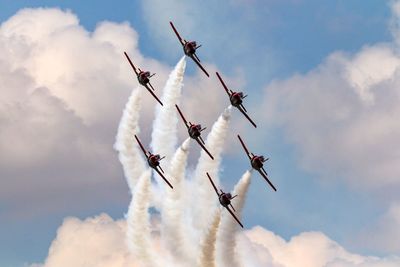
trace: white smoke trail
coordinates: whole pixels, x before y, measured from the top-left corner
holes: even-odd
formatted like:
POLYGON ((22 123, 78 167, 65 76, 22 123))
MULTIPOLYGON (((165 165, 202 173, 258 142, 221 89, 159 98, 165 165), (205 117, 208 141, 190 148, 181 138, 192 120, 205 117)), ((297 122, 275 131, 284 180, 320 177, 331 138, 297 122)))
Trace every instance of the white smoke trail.
POLYGON ((153 125, 152 140, 150 146, 153 153, 157 153, 166 157, 164 161, 164 166, 169 166, 172 157, 175 151, 175 148, 177 144, 177 127, 178 119, 175 104, 179 104, 179 100, 181 95, 181 90, 183 86, 183 80, 186 63, 185 57, 182 57, 170 74, 167 82, 164 88, 162 98, 163 106, 157 105, 155 118, 153 125))
POLYGON ((183 198, 184 180, 187 161, 189 150, 190 140, 188 137, 177 150, 174 155, 171 161, 171 165, 168 172, 170 180, 175 189, 166 191, 166 196, 164 200, 161 214, 162 218, 162 237, 165 245, 169 247, 173 255, 178 258, 183 260, 189 256, 187 252, 188 245, 185 238, 185 234, 183 228, 183 216, 184 204, 182 200, 183 198))
POLYGON ((221 115, 214 124, 206 140, 206 147, 214 157, 214 161, 202 150, 194 175, 194 189, 197 200, 192 202, 192 212, 193 210, 192 218, 195 218, 193 224, 196 229, 201 230, 204 225, 209 225, 212 213, 210 213, 210 207, 214 207, 216 202, 216 195, 205 173, 208 172, 214 180, 217 187, 219 183, 218 172, 221 161, 221 155, 228 131, 231 114, 231 107, 228 107, 221 115))
POLYGON ((216 267, 215 256, 215 248, 218 228, 220 223, 221 215, 220 209, 217 209, 215 213, 213 221, 209 229, 201 243, 201 246, 198 266, 201 267, 216 267))
MULTIPOLYGON (((128 245, 132 254, 147 267, 168 266, 191 266, 212 267, 216 266, 215 255, 219 237, 229 239, 226 235, 230 232, 234 236, 236 227, 233 231, 229 227, 229 223, 225 222, 225 235, 221 235, 217 232, 224 219, 217 208, 217 198, 214 191, 205 175, 208 171, 218 186, 218 171, 221 160, 221 155, 229 126, 231 111, 231 107, 227 108, 214 124, 206 140, 206 146, 214 156, 214 160, 210 159, 206 153, 202 151, 190 186, 192 190, 187 196, 188 184, 184 181, 187 162, 190 139, 185 140, 179 148, 174 152, 177 141, 177 127, 178 117, 174 106, 178 103, 181 93, 183 77, 186 62, 183 56, 170 75, 162 96, 163 107, 156 106, 156 117, 153 123, 153 128, 151 145, 152 151, 167 157, 163 164, 166 168, 166 176, 174 186, 173 190, 164 190, 155 195, 160 199, 158 208, 161 213, 161 239, 164 246, 170 252, 161 256, 153 252, 155 247, 152 241, 148 209, 151 201, 151 170, 147 169, 141 154, 132 137, 140 131, 138 126, 141 95, 139 89, 133 92, 126 106, 119 126, 115 148, 119 153, 119 158, 123 166, 131 192, 134 192, 127 216, 128 225, 127 236, 128 245), (204 227, 210 225, 209 231, 204 231, 204 227), (188 225, 187 220, 192 220, 188 225), (188 217, 185 211, 189 211, 188 217)), ((231 250, 227 249, 224 255, 234 251, 235 243, 232 241, 231 250)), ((241 208, 240 204, 236 203, 239 211, 241 208)), ((240 191, 239 183, 236 190, 240 191)))
POLYGON ((139 177, 146 169, 144 160, 141 156, 141 152, 133 138, 134 134, 138 134, 140 132, 139 125, 139 119, 141 104, 142 89, 139 87, 133 90, 126 105, 118 128, 118 132, 116 137, 116 141, 113 148, 119 152, 118 156, 123 168, 126 179, 131 192, 133 192, 135 186, 139 177))
MULTIPOLYGON (((241 266, 237 259, 237 256, 235 252, 236 244, 236 233, 240 227, 236 221, 232 217, 228 212, 224 212, 221 219, 221 222, 217 237, 216 249, 218 266, 223 267, 236 267, 241 266)), ((246 171, 236 185, 233 191, 233 195, 238 195, 238 197, 233 200, 232 204, 236 210, 235 214, 239 219, 243 207, 246 196, 247 191, 249 187, 251 179, 251 171, 246 171)))
POLYGON ((127 244, 129 249, 136 259, 144 264, 145 267, 152 267, 157 266, 154 260, 155 258, 154 251, 151 239, 150 222, 150 216, 148 212, 150 198, 151 180, 151 171, 147 170, 141 175, 134 191, 132 199, 127 216, 127 244))

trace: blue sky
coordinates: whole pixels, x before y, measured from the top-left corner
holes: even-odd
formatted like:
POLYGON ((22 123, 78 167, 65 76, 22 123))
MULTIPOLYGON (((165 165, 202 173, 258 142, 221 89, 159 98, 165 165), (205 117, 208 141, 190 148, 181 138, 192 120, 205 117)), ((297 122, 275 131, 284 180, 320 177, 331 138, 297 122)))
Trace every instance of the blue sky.
MULTIPOLYGON (((164 5, 154 6, 157 1, 120 1, 116 3, 92 1, 30 1, 0 1, 0 21, 4 22, 20 9, 27 7, 58 7, 71 10, 79 19, 82 26, 89 31, 93 31, 98 23, 104 20, 116 22, 128 21, 139 35, 139 49, 143 55, 171 66, 175 65, 181 53, 177 40, 173 38, 166 39, 165 34, 172 35, 166 23, 164 29, 158 26, 170 18, 181 23, 186 17, 194 16, 190 25, 176 25, 180 31, 198 39, 203 45, 199 53, 204 62, 215 64, 224 75, 232 76, 239 72, 243 74, 247 91, 250 95, 249 106, 261 106, 262 100, 256 97, 273 81, 287 79, 298 73, 304 74, 316 68, 333 52, 342 51, 346 54, 356 53, 365 46, 390 41, 392 37, 388 27, 391 16, 389 1, 327 1, 307 0, 261 1, 253 0, 247 5, 240 1, 232 1, 226 7, 221 3, 215 7, 208 1, 201 7, 195 7, 195 1, 187 1, 188 13, 182 16, 171 9, 166 9, 164 14, 157 16, 164 5)), ((257 131, 270 131, 266 134, 258 133, 257 137, 247 142, 257 152, 266 154, 272 158, 267 164, 268 171, 278 188, 278 193, 271 192, 259 175, 254 175, 244 214, 244 223, 249 227, 260 225, 288 239, 302 231, 321 231, 353 252, 377 255, 387 255, 386 251, 374 250, 355 241, 355 232, 374 222, 386 212, 388 201, 371 198, 371 191, 354 188, 341 180, 327 181, 320 178, 321 174, 302 167, 298 146, 287 140, 285 131, 281 127, 261 128, 257 131)), ((66 204, 59 210, 51 210, 39 216, 33 214, 12 216, 13 202, 0 203, 0 237, 0 266, 21 266, 25 263, 41 262, 45 259, 50 244, 65 216, 84 218, 105 212, 116 218, 121 218, 127 210, 129 195, 120 169, 115 188, 123 195, 117 197, 113 194, 101 196, 115 197, 107 204, 96 205, 95 198, 81 199, 91 203, 80 206, 77 202, 66 204)), ((248 167, 245 154, 227 155, 223 162, 224 168, 223 177, 238 177, 226 179, 225 186, 231 188, 241 173, 248 167)), ((188 64, 189 76, 196 71, 192 64, 188 64)), ((74 190, 71 194, 76 194, 80 190, 74 190)), ((7 178, 12 178, 12 172, 7 178)))

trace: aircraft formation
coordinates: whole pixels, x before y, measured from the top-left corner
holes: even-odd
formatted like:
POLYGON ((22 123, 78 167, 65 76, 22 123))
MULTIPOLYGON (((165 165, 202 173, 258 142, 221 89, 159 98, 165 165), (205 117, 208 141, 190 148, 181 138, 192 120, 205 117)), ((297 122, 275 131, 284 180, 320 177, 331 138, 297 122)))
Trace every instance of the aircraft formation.
MULTIPOLYGON (((216 71, 216 75, 229 98, 230 104, 239 110, 252 125, 256 128, 257 126, 248 114, 246 109, 243 104, 243 100, 248 96, 241 92, 235 92, 227 87, 220 74, 216 71)), ((200 60, 195 51, 202 46, 195 41, 188 41, 182 38, 172 22, 170 22, 170 26, 181 44, 185 55, 193 60, 206 76, 209 77, 208 73, 202 65, 200 60)), ((261 155, 256 155, 250 152, 249 151, 240 135, 237 135, 240 143, 250 161, 251 168, 259 172, 273 190, 278 191, 269 179, 263 165, 269 159, 261 155)), ((201 135, 202 131, 206 130, 206 127, 202 128, 201 124, 195 124, 189 121, 187 121, 178 105, 175 106, 178 112, 187 129, 189 137, 195 140, 209 157, 213 160, 215 159, 210 152, 205 146, 205 143, 201 135)), ((139 68, 136 68, 127 53, 125 51, 124 54, 132 68, 140 85, 146 88, 149 92, 162 107, 163 104, 156 94, 153 86, 151 85, 150 80, 156 73, 151 74, 150 71, 144 71, 139 68)), ((160 165, 160 161, 164 158, 159 155, 146 150, 137 136, 133 135, 147 160, 148 165, 157 172, 159 176, 163 179, 168 186, 173 190, 173 186, 165 176, 163 170, 160 165)), ((214 183, 212 178, 207 172, 206 174, 214 191, 215 190, 220 204, 226 209, 243 229, 243 225, 235 214, 235 210, 231 202, 237 195, 233 196, 229 193, 224 192, 222 189, 218 189, 214 183)))

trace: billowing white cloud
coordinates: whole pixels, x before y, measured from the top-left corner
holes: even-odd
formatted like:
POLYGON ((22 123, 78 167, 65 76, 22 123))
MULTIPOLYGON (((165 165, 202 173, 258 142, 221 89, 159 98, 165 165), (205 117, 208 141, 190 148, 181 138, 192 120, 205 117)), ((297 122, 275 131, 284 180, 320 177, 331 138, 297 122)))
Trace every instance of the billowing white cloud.
MULTIPOLYGON (((321 181, 349 185, 352 189, 369 193, 377 199, 376 203, 384 209, 393 202, 399 202, 400 176, 400 123, 400 64, 399 43, 396 39, 400 31, 398 24, 391 27, 394 38, 393 42, 372 44, 363 47, 352 55, 341 51, 333 53, 314 69, 304 74, 297 74, 285 80, 275 81, 266 87, 263 104, 258 113, 262 115, 270 127, 280 127, 285 137, 293 146, 299 164, 306 170, 316 175, 321 181)), ((361 246, 382 253, 399 253, 398 218, 396 211, 397 205, 393 204, 388 212, 374 224, 366 221, 366 229, 360 233, 361 246)), ((399 0, 392 4, 393 21, 399 22, 399 0)), ((359 266, 374 266, 374 260, 371 259, 359 266)), ((343 262, 333 266, 348 266, 343 262)))
POLYGON ((392 188, 400 188, 400 125, 398 121, 400 114, 400 108, 398 104, 400 100, 400 55, 398 51, 398 46, 394 43, 368 45, 353 55, 338 52, 331 55, 315 69, 303 75, 296 75, 286 80, 273 82, 266 88, 263 108, 269 122, 282 127, 288 140, 294 145, 298 153, 298 157, 303 167, 310 171, 318 174, 323 178, 345 181, 358 188, 367 188, 374 191, 392 188))
MULTIPOLYGON (((131 90, 137 86, 137 81, 123 54, 126 50, 137 66, 157 73, 152 82, 159 96, 171 68, 151 58, 145 58, 138 49, 138 33, 127 23, 100 22, 91 33, 80 25, 78 17, 70 11, 53 8, 22 9, 0 25, 0 74, 0 80, 2 96, 0 100, 0 176, 5 178, 0 189, 0 200, 8 206, 13 207, 9 212, 23 216, 27 216, 53 210, 59 205, 66 207, 80 207, 100 204, 94 199, 100 197, 102 203, 112 195, 116 196, 115 201, 121 201, 121 192, 128 192, 124 187, 122 176, 116 156, 112 148, 119 118, 126 100, 131 90), (81 196, 74 200, 69 197, 72 193, 81 196), (91 188, 90 192, 81 193, 82 188, 91 188), (26 202, 32 203, 33 208, 24 207, 26 202)), ((209 109, 197 109, 202 112, 192 118, 201 121, 212 122, 224 108, 216 104, 223 96, 222 92, 211 87, 209 80, 200 78, 201 73, 196 73, 195 77, 185 77, 185 99, 196 96, 199 100, 205 94, 215 102, 209 109)), ((151 120, 153 113, 154 100, 146 91, 142 99, 142 123, 151 120)), ((189 100, 183 109, 191 116, 197 107, 189 100)), ((143 123, 142 131, 144 136, 149 132, 150 123, 143 123)), ((183 127, 179 129, 182 138, 186 136, 183 127)), ((210 71, 216 69, 210 65, 210 71)), ((144 142, 150 141, 144 137, 144 142)))
MULTIPOLYGON (((0 26, 0 48, 7 53, 0 53, 0 80, 4 97, 0 101, 0 153, 1 176, 7 178, 0 190, 0 200, 28 202, 39 207, 30 212, 45 210, 43 204, 59 208, 70 204, 65 200, 84 205, 82 199, 71 199, 71 195, 82 191, 82 186, 91 188, 91 193, 107 201, 106 195, 118 179, 119 171, 115 156, 111 151, 118 119, 129 92, 136 82, 121 52, 127 50, 136 63, 158 73, 155 88, 162 88, 169 68, 152 59, 144 58, 138 49, 138 34, 126 23, 118 24, 110 22, 100 23, 92 34, 80 26, 78 18, 72 12, 55 9, 24 9, 0 26), (22 162, 23 166, 17 170, 15 165, 22 162)), ((305 167, 328 177, 335 173, 354 184, 364 183, 368 186, 399 187, 399 145, 396 141, 400 131, 396 120, 399 116, 398 66, 400 61, 396 48, 389 44, 382 44, 365 48, 354 56, 335 53, 314 71, 282 82, 275 82, 267 88, 265 101, 270 122, 283 126, 289 138, 299 149, 305 167)), ((259 258, 248 258, 247 266, 298 266, 301 258, 303 266, 378 266, 375 264, 399 264, 397 258, 380 259, 351 254, 321 233, 303 233, 288 242, 261 228, 255 228, 239 238, 238 247, 247 247, 244 251, 259 258), (253 245, 253 251, 242 243, 253 245), (257 232, 257 241, 252 232, 257 232)), ((69 218, 61 227, 43 266, 119 266, 135 266, 126 249, 125 238, 126 225, 124 221, 114 221, 105 214, 83 221, 69 218)), ((217 81, 201 79, 201 72, 194 77, 185 78, 183 108, 193 120, 206 121, 209 126, 225 106, 218 105, 228 101, 217 81), (206 98, 209 105, 205 108, 196 104, 206 98)), ((153 99, 148 95, 144 98, 144 121, 152 113, 153 99)), ((211 74, 216 67, 206 65, 211 74)), ((85 191, 81 196, 91 194, 85 191)))
POLYGON ((383 251, 389 253, 397 254, 400 253, 400 233, 399 229, 400 221, 400 203, 393 203, 382 217, 375 222, 367 226, 362 230, 358 239, 358 242, 365 244, 367 248, 373 251, 383 251))
POLYGON ((50 247, 48 256, 44 264, 39 266, 47 267, 80 266, 86 266, 101 267, 105 266, 114 267, 138 266, 129 252, 125 243, 126 225, 126 221, 123 220, 115 221, 106 214, 102 214, 93 218, 88 218, 82 221, 77 218, 66 218, 57 232, 57 236, 50 247))
MULTIPOLYGON (((288 241, 273 233, 261 227, 256 227, 237 235, 238 249, 237 253, 241 254, 244 266, 255 267, 324 267, 389 267, 400 266, 400 257, 381 258, 364 256, 351 253, 320 232, 305 232, 293 237, 288 241)), ((46 261, 41 265, 31 265, 34 266, 51 267, 55 266, 59 267, 68 266, 80 267, 89 266, 108 266, 112 267, 139 266, 130 255, 125 240, 127 227, 125 220, 114 220, 104 213, 96 217, 83 220, 75 218, 67 218, 57 231, 57 236, 51 245, 46 261)), ((166 254, 165 249, 159 244, 155 248, 162 249, 156 253, 166 254)), ((164 257, 164 265, 169 266, 168 257, 164 257)), ((153 230, 157 230, 157 224, 153 230)))

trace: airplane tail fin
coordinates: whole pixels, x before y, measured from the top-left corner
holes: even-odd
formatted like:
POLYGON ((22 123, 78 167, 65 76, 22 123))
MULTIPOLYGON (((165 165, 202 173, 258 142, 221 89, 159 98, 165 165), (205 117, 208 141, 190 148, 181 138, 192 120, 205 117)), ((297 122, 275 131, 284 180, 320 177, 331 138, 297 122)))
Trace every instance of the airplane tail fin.
POLYGON ((233 211, 236 212, 235 208, 231 205, 233 204, 229 204, 233 211))
MULTIPOLYGON (((194 53, 193 55, 199 63, 200 62, 201 62, 197 55, 194 53)), ((202 45, 198 46, 199 47, 202 45)), ((196 49, 197 49, 197 48, 196 47, 196 49)))
POLYGON ((205 127, 201 129, 200 132, 204 131, 207 127, 205 127))
POLYGON ((161 172, 164 173, 164 172, 161 166, 157 166, 159 167, 161 172))
POLYGON ((201 136, 199 136, 199 140, 201 141, 204 146, 205 144, 205 143, 201 136))
POLYGON ((262 172, 268 177, 268 173, 266 171, 262 166, 261 168, 262 172))
POLYGON ((244 112, 248 112, 247 111, 243 104, 240 104, 240 105, 244 112))
POLYGON ((153 91, 155 91, 155 90, 151 83, 149 81, 148 84, 153 91))
POLYGON ((151 74, 148 78, 150 78, 154 76, 155 75, 157 74, 155 73, 151 74))

